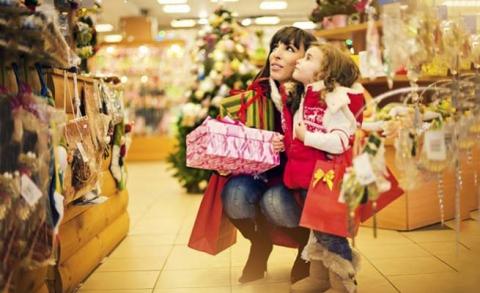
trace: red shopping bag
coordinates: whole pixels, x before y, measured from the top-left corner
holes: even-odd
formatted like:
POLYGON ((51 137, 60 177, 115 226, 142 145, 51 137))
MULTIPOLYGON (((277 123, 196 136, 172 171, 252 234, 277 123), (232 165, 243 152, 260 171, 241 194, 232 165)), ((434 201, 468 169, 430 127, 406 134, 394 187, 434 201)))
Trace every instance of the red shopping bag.
POLYGON ((381 193, 376 203, 376 209, 374 210, 373 206, 371 201, 361 205, 359 208, 360 217, 360 221, 363 222, 369 219, 375 213, 380 211, 402 195, 404 192, 399 186, 398 182, 388 167, 387 168, 388 175, 387 178, 391 185, 391 187, 387 192, 381 193))
POLYGON ((209 183, 204 195, 198 211, 194 226, 192 230, 188 244, 189 247, 193 249, 215 255, 228 248, 236 242, 236 229, 233 225, 223 213, 223 209, 221 197, 221 192, 228 178, 213 173, 210 178, 209 183))
POLYGON ((339 201, 342 180, 347 167, 351 165, 352 159, 352 152, 351 149, 343 154, 335 157, 334 159, 326 161, 322 160, 317 161, 314 169, 314 173, 308 191, 300 222, 300 226, 306 227, 318 231, 344 237, 353 237, 357 233, 360 221, 360 216, 358 208, 350 224, 348 214, 348 208, 346 204, 339 201))

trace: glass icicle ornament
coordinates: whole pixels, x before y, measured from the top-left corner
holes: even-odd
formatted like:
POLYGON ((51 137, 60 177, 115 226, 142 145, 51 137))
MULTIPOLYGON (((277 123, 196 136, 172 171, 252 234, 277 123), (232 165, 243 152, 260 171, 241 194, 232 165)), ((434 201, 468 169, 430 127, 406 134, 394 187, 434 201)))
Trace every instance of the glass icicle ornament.
POLYGON ((441 225, 444 226, 445 222, 445 217, 444 198, 445 193, 444 190, 444 185, 443 174, 441 173, 437 173, 437 197, 438 195, 440 213, 441 225))
POLYGON ((366 10, 368 18, 367 27, 366 39, 367 61, 367 69, 366 67, 367 75, 372 79, 376 77, 377 73, 382 71, 382 65, 380 43, 380 37, 376 23, 377 12, 375 8, 372 4, 372 0, 369 0, 366 10))

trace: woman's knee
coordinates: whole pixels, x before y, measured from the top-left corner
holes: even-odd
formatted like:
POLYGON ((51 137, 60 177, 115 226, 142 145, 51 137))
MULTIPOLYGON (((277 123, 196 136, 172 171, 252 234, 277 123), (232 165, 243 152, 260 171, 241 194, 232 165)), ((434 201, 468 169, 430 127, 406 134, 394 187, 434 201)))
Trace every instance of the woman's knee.
POLYGON ((256 207, 266 188, 264 183, 258 180, 255 180, 252 176, 244 175, 240 175, 232 178, 227 182, 222 191, 223 208, 228 216, 234 219, 255 218, 256 207))
POLYGON ((260 203, 263 212, 269 221, 278 226, 292 228, 297 227, 300 219, 301 209, 295 200, 292 192, 283 185, 278 185, 268 189, 263 196, 260 203))

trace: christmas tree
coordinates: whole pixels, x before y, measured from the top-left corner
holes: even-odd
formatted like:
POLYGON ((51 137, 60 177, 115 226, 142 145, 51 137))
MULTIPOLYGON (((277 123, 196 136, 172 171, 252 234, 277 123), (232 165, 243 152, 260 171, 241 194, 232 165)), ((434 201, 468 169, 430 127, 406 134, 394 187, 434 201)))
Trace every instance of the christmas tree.
POLYGON ((177 122, 178 134, 177 133, 178 149, 168 157, 175 170, 174 175, 186 189, 190 193, 201 193, 206 187, 211 171, 190 168, 186 166, 186 135, 202 123, 206 116, 217 117, 219 113, 219 104, 221 99, 229 95, 230 91, 246 89, 257 71, 250 61, 245 40, 247 33, 234 19, 231 12, 219 7, 209 19, 209 24, 199 32, 197 43, 193 53, 195 64, 192 70, 197 79, 194 85, 188 93, 188 101, 182 108, 177 122))

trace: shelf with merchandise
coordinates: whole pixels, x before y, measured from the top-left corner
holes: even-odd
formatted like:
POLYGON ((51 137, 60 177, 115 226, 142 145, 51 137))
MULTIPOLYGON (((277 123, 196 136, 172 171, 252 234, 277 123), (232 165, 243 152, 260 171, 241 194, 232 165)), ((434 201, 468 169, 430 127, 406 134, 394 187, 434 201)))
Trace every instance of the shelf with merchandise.
MULTIPOLYGON (((345 27, 328 29, 318 29, 314 31, 314 35, 318 38, 323 38, 329 40, 342 40, 351 39, 353 34, 361 34, 365 35, 367 30, 368 23, 365 22, 363 23, 349 25, 345 27)), ((376 21, 374 25, 381 29, 382 25, 381 21, 376 21)))
MULTIPOLYGON (((71 50, 52 15, 58 16, 58 11, 51 6, 40 6, 36 12, 16 7, 11 8, 0 5, 0 25, 0 54, 2 61, 2 82, 0 98, 0 131, 2 138, 0 145, 0 185, 13 183, 19 176, 30 179, 42 195, 28 210, 21 206, 2 206, 9 197, 1 187, 2 199, 0 210, 10 215, 19 212, 26 221, 0 217, 0 221, 10 221, 8 226, 17 230, 20 241, 24 233, 32 233, 27 242, 35 244, 26 255, 18 246, 14 237, 6 243, 16 250, 15 257, 10 257, 5 246, 0 247, 7 264, 2 269, 2 277, 13 280, 9 285, 20 292, 45 292, 47 270, 51 271, 50 291, 62 292, 73 291, 84 280, 127 234, 129 225, 127 209, 128 193, 125 189, 125 165, 126 145, 130 139, 125 134, 130 126, 121 119, 113 123, 114 116, 104 112, 104 108, 123 110, 120 99, 100 102, 99 86, 103 81, 93 76, 76 75, 78 68, 71 58, 71 50), (97 196, 108 201, 96 204, 88 198, 97 196), (11 126, 13 119, 16 133, 23 132, 21 136, 15 138, 11 126), (63 220, 60 210, 53 209, 49 206, 63 206, 63 220), (16 227, 27 223, 28 228, 16 227), (13 112, 21 113, 18 115, 4 114, 13 112), (23 119, 24 124, 18 124, 18 119, 23 119), (90 149, 90 140, 94 147, 90 149)), ((4 234, 1 240, 8 239, 4 234)), ((5 285, 2 279, 0 287, 5 285)))
POLYGON ((125 102, 130 119, 134 121, 132 142, 128 159, 129 161, 142 160, 156 160, 165 158, 173 149, 174 141, 173 135, 176 114, 184 99, 184 94, 187 90, 190 69, 189 64, 184 57, 185 50, 185 41, 173 39, 161 41, 124 42, 113 44, 102 44, 102 46, 92 61, 92 70, 99 74, 105 74, 114 73, 120 77, 125 89, 125 102))

